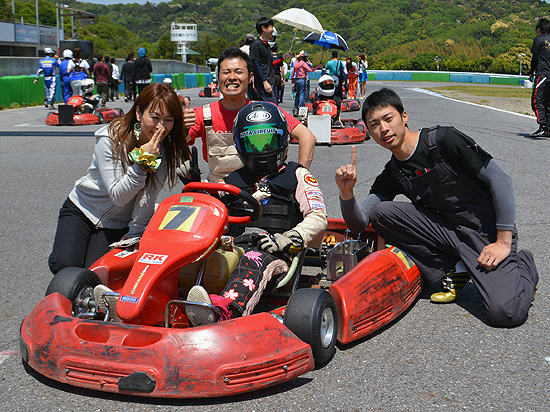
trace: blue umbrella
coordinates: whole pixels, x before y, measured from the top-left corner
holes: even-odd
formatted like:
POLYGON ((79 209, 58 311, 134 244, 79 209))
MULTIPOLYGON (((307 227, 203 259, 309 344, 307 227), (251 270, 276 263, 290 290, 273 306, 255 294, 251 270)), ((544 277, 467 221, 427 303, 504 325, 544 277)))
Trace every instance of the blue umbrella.
POLYGON ((321 46, 330 49, 339 49, 346 52, 349 48, 346 42, 339 34, 328 31, 325 31, 321 34, 312 32, 301 41, 321 46))

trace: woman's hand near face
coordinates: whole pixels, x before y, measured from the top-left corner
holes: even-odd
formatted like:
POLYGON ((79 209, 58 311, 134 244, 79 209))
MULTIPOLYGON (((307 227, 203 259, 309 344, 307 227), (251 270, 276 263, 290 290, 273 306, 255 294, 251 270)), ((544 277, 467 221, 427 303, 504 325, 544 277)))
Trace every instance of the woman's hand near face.
POLYGON ((157 124, 155 132, 151 138, 148 142, 141 146, 141 148, 149 153, 154 155, 158 157, 160 154, 160 146, 166 134, 166 129, 162 124, 157 124))

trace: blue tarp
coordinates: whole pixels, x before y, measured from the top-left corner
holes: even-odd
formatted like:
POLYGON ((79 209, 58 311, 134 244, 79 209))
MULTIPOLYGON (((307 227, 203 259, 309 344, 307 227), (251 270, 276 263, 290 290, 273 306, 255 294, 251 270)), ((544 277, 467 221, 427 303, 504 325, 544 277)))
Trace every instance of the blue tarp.
POLYGON ((186 72, 185 77, 185 88, 194 88, 198 87, 197 84, 197 79, 195 74, 187 74, 186 72))
POLYGON ((480 74, 458 73, 450 73, 450 82, 476 83, 490 84, 490 75, 480 74))

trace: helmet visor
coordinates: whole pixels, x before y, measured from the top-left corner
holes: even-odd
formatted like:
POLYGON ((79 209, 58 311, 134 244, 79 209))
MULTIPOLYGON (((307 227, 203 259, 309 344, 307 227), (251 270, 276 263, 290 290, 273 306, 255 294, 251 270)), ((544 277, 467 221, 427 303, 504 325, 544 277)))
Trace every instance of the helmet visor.
POLYGON ((323 90, 330 90, 335 88, 334 80, 331 77, 330 79, 326 79, 319 83, 319 87, 323 90))
POLYGON ((239 136, 240 150, 249 153, 267 152, 277 150, 286 145, 286 135, 280 124, 262 124, 260 125, 253 125, 248 127, 244 130, 240 131, 239 136))

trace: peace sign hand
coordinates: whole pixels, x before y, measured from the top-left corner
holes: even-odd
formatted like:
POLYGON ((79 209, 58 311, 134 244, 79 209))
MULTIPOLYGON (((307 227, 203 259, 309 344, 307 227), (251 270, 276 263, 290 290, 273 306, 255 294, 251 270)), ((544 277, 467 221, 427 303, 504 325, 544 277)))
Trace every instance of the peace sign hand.
POLYGON ((344 200, 349 200, 354 196, 353 189, 357 181, 357 165, 356 167, 357 156, 356 145, 352 146, 351 164, 345 165, 347 166, 342 166, 336 170, 336 174, 335 179, 337 185, 340 190, 340 197, 344 200))
POLYGON ((166 129, 162 124, 157 124, 155 132, 149 141, 140 147, 149 153, 159 157, 160 153, 160 146, 166 134, 166 129))

